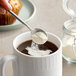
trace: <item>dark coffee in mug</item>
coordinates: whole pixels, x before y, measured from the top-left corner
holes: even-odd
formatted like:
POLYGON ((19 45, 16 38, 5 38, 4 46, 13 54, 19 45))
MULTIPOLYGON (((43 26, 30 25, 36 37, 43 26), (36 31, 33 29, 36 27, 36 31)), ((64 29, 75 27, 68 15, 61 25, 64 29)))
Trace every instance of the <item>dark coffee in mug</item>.
MULTIPOLYGON (((38 46, 39 51, 43 51, 50 50, 49 54, 51 54, 58 50, 58 47, 53 43, 49 41, 46 42, 46 43, 39 45, 38 46)), ((33 47, 31 46, 32 44, 32 40, 27 40, 29 41, 26 41, 19 45, 17 49, 23 53, 29 55, 30 55, 28 52, 27 47, 33 47)), ((37 48, 36 50, 38 51, 37 48)), ((30 49, 30 51, 31 51, 31 50, 30 49)))

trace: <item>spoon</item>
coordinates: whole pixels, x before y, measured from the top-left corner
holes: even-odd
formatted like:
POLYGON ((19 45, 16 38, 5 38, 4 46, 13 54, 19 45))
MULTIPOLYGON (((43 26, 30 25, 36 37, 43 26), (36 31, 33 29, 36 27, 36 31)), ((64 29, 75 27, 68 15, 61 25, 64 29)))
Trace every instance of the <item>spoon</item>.
MULTIPOLYGON (((23 24, 30 30, 32 35, 37 33, 40 32, 44 33, 47 38, 47 34, 44 30, 43 30, 39 28, 32 29, 32 28, 19 17, 12 11, 10 9, 8 12, 12 15, 19 21, 23 24)), ((48 38, 46 39, 45 43, 46 42, 48 38)), ((38 37, 39 37, 39 36, 38 35, 38 37)), ((34 42, 35 42, 35 41, 34 40, 34 42)), ((41 43, 40 42, 40 44, 41 44, 41 43)))

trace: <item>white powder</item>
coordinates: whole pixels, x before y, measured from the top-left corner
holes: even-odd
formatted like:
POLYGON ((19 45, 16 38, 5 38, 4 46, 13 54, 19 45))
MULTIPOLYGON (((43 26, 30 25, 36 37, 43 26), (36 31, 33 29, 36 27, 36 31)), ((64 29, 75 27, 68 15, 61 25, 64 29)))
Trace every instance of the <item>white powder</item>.
MULTIPOLYGON (((74 53, 72 45, 74 44, 74 38, 72 37, 68 38, 70 37, 65 37, 64 42, 62 39, 63 43, 63 55, 74 60, 76 60, 76 57, 74 53)), ((74 48, 76 53, 76 46, 74 48)))
MULTIPOLYGON (((73 51, 72 46, 73 45, 68 45, 64 47, 63 48, 63 55, 74 60, 76 60, 76 57, 73 51)), ((76 47, 74 47, 74 48, 76 52, 76 47)))
POLYGON ((32 35, 32 39, 35 43, 40 44, 44 44, 48 39, 48 38, 45 33, 41 32, 38 32, 32 35))
POLYGON ((28 50, 28 54, 30 54, 32 56, 44 56, 50 54, 50 52, 53 52, 50 50, 39 50, 38 45, 33 43, 31 47, 30 47, 25 48, 28 50))

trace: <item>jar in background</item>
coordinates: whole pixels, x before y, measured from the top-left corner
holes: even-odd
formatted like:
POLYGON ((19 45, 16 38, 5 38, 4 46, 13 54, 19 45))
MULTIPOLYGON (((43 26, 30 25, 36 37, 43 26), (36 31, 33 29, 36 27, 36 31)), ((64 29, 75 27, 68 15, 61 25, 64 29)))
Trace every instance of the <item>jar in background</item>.
POLYGON ((63 28, 63 36, 62 40, 63 46, 62 51, 63 49, 62 53, 63 51, 63 58, 67 60, 67 61, 76 62, 76 19, 72 20, 70 20, 65 22, 63 28))
MULTIPOLYGON (((63 0, 63 8, 66 13, 72 17, 73 18, 69 20, 64 23, 63 28, 63 36, 62 40, 63 46, 62 48, 63 58, 67 60, 67 61, 74 62, 76 63, 76 11, 72 10, 74 9, 69 8, 69 4, 70 0, 63 0)), ((72 3, 71 5, 73 5, 72 3)), ((73 0, 72 1, 73 3, 73 0)))

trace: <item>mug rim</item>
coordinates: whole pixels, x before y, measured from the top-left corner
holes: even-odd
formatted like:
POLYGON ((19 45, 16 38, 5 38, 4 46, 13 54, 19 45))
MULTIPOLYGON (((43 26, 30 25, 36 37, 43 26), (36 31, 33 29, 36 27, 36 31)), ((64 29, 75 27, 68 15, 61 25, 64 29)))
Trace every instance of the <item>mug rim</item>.
POLYGON ((62 47, 62 42, 58 36, 52 33, 48 32, 47 33, 51 35, 57 39, 60 43, 60 46, 58 47, 58 51, 57 49, 54 53, 48 55, 40 56, 32 56, 25 54, 21 52, 16 48, 14 46, 15 39, 24 34, 29 33, 31 32, 25 32, 23 33, 22 33, 16 36, 13 41, 13 45, 14 51, 15 51, 19 54, 25 56, 35 58, 39 58, 48 57, 53 55, 57 53, 62 47))

